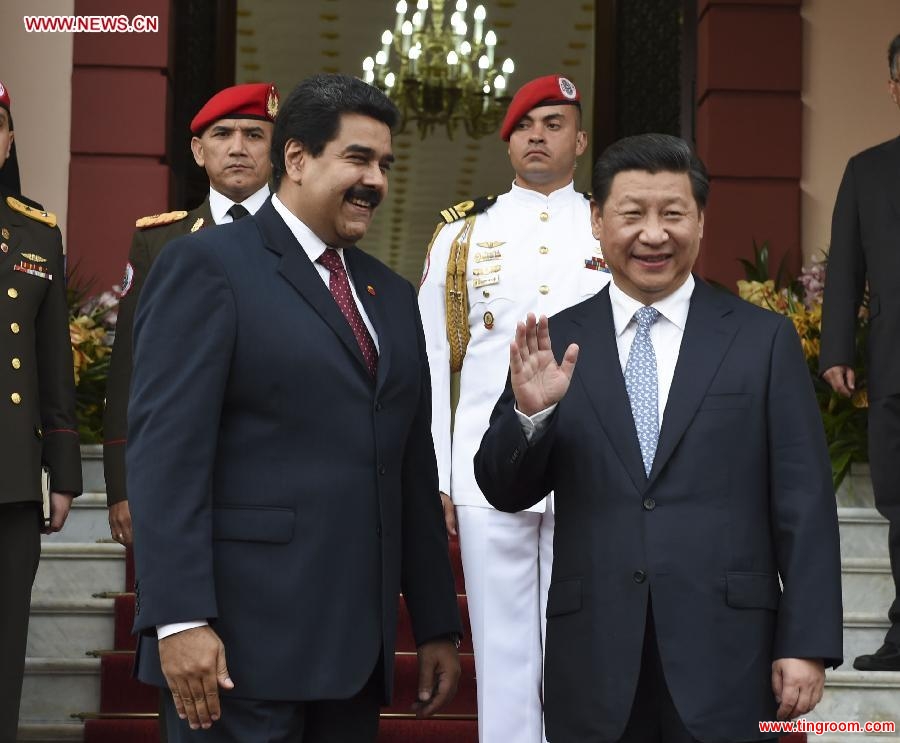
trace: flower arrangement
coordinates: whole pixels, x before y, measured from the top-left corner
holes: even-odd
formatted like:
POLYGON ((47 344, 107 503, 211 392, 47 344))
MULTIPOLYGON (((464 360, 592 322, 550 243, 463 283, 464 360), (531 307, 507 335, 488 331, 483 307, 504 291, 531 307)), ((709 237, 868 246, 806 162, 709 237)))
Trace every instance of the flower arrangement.
POLYGON ((76 411, 80 441, 84 444, 102 443, 102 418, 107 377, 118 308, 118 294, 114 291, 106 291, 88 299, 88 291, 92 282, 83 282, 76 276, 77 272, 75 268, 70 272, 67 293, 69 311, 69 329, 72 349, 76 391, 76 411))
POLYGON ((747 279, 737 281, 739 296, 753 304, 777 312, 790 318, 796 328, 810 372, 828 443, 834 487, 838 487, 854 462, 867 462, 867 409, 868 405, 865 368, 865 347, 868 335, 868 319, 867 302, 863 303, 857 321, 856 391, 850 399, 837 394, 819 375, 819 361, 823 296, 825 283, 825 264, 822 260, 803 270, 796 279, 788 279, 781 265, 774 279, 770 278, 768 242, 758 246, 754 241, 754 261, 741 260, 747 279))

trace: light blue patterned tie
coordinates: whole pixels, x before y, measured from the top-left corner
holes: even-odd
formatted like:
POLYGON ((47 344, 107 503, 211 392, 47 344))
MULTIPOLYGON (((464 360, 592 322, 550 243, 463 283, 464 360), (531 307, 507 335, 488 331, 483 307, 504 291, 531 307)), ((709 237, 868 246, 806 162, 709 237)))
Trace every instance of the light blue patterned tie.
POLYGON ((658 381, 656 357, 650 336, 650 328, 660 315, 659 311, 652 307, 644 306, 636 311, 634 318, 638 326, 628 357, 624 374, 625 380, 646 474, 649 477, 656 451, 659 433, 658 410, 658 381))

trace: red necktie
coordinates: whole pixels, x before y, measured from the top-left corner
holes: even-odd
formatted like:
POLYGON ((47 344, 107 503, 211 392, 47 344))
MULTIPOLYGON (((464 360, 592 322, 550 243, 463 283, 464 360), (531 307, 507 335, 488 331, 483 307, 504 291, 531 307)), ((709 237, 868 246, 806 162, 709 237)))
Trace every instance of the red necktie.
POLYGON ((340 256, 333 248, 327 248, 317 260, 322 265, 329 271, 329 288, 337 304, 347 321, 359 345, 369 373, 374 377, 377 369, 378 353, 374 342, 366 327, 352 293, 346 271, 340 256))

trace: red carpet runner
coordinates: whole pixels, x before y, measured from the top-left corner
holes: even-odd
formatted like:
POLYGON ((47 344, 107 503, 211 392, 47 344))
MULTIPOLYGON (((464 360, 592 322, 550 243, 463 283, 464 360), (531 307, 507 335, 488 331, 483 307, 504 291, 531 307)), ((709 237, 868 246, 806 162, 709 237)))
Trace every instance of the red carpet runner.
MULTIPOLYGON (((464 619, 466 635, 461 648, 462 676, 457 696, 449 707, 442 711, 441 719, 417 720, 408 712, 415 697, 417 664, 409 617, 402 603, 397 646, 394 702, 391 707, 383 710, 378 743, 477 743, 476 701, 474 664, 458 543, 454 539, 450 546, 461 612, 464 619)), ((157 711, 158 690, 133 680, 131 674, 135 638, 130 634, 134 616, 133 565, 129 552, 126 571, 126 593, 115 598, 114 650, 101 654, 101 687, 100 718, 85 721, 85 743, 158 743, 157 711)), ((782 738, 782 743, 805 743, 805 735, 795 735, 782 738)))

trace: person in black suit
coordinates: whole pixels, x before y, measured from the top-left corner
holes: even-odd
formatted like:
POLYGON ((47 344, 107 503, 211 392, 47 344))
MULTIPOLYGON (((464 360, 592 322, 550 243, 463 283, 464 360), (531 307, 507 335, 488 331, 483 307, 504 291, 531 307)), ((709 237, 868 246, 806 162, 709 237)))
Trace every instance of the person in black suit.
POLYGON ((691 274, 700 247, 708 185, 705 168, 682 139, 650 133, 621 140, 604 151, 593 172, 592 225, 612 275, 612 283, 595 296, 547 320, 529 315, 510 346, 510 382, 497 404, 475 460, 478 481, 492 505, 510 511, 526 508, 554 490, 556 501, 555 556, 547 609, 545 712, 548 740, 554 743, 737 741, 776 740, 760 730, 759 722, 806 714, 823 694, 824 667, 842 662, 840 561, 836 510, 823 430, 799 340, 789 320, 713 288, 691 274))
POLYGON ((41 205, 21 195, 9 93, 0 82, 0 349, 0 531, 0 670, 0 741, 15 741, 26 654, 31 594, 41 552, 40 533, 60 532, 67 518, 73 497, 82 491, 79 441, 75 411, 75 384, 66 299, 64 250, 55 215, 44 210, 41 205), (42 515, 42 467, 49 470, 50 521, 45 524, 42 515))
POLYGON ((145 283, 135 325, 135 363, 128 417, 127 483, 135 530, 137 677, 170 689, 169 740, 257 741, 265 728, 270 740, 361 743, 375 740, 379 706, 391 697, 399 592, 409 607, 419 654, 419 714, 431 715, 453 696, 460 673, 456 645, 461 629, 440 502, 430 425, 430 376, 414 287, 357 247, 387 191, 387 173, 393 160, 391 131, 399 112, 381 92, 355 78, 320 74, 302 82, 284 102, 276 120, 271 152, 277 192, 253 217, 175 240, 162 251, 145 283))
MULTIPOLYGON (((856 390, 856 320, 868 283, 869 301, 869 331, 867 369, 868 423, 870 468, 876 508, 889 522, 888 548, 896 595, 887 614, 891 625, 881 647, 873 653, 856 657, 853 666, 859 670, 900 671, 900 472, 896 466, 900 456, 900 296, 897 291, 900 267, 900 136, 856 155, 849 160, 839 189, 833 213, 831 243, 827 266, 821 330, 820 373, 836 392, 849 398, 856 390)), ((900 34, 892 40, 888 52, 890 76, 889 91, 893 102, 900 107, 900 34)))

